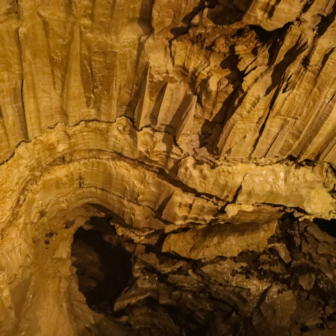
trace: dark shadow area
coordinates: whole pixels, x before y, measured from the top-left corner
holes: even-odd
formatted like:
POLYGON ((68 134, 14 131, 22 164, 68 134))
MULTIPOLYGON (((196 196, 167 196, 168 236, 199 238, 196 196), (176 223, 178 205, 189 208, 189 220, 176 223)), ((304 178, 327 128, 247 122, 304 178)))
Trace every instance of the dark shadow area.
MULTIPOLYGON (((274 323, 255 318, 259 312, 258 306, 267 299, 267 291, 263 291, 258 299, 253 302, 253 317, 245 313, 251 311, 250 295, 246 288, 235 285, 235 277, 256 283, 260 281, 278 285, 282 288, 289 289, 296 297, 298 304, 307 304, 309 296, 314 296, 314 302, 319 302, 331 309, 320 318, 326 323, 334 323, 336 319, 336 295, 333 283, 320 267, 320 258, 334 259, 331 254, 333 245, 325 242, 317 249, 314 230, 308 230, 309 226, 314 227, 316 223, 320 229, 332 236, 336 237, 336 220, 314 219, 315 224, 307 220, 300 222, 293 212, 282 214, 273 210, 267 217, 259 211, 261 221, 278 220, 278 229, 268 240, 269 247, 261 252, 251 250, 243 251, 235 257, 228 258, 220 255, 210 260, 193 260, 170 252, 162 252, 162 244, 167 235, 163 232, 149 233, 141 242, 134 242, 127 234, 122 235, 118 227, 128 228, 118 216, 106 209, 97 207, 105 214, 105 218, 93 217, 75 233, 72 249, 72 263, 77 269, 79 289, 85 296, 89 307, 96 312, 105 315, 105 320, 122 325, 129 331, 128 335, 159 336, 256 336, 255 330, 275 330, 274 323), (230 282, 220 282, 211 277, 211 272, 218 270, 224 275, 231 278, 230 282), (217 267, 226 263, 240 266, 230 269, 217 267), (284 246, 287 256, 282 253, 279 247, 284 246), (161 236, 158 240, 150 238, 157 234, 161 236)), ((309 313, 302 311, 292 316, 297 327, 303 333, 314 330, 322 330, 325 326, 318 320, 313 324, 305 324, 306 318, 320 316, 320 309, 309 313)), ((215 224, 207 227, 207 231, 217 230, 213 236, 221 236, 218 231, 229 230, 229 225, 215 224)), ((190 228, 182 228, 179 232, 187 232, 190 228)), ((334 263, 329 263, 331 269, 336 267, 334 263)), ((289 336, 291 326, 285 330, 289 336)), ((107 335, 98 331, 94 335, 107 335)), ((283 291, 278 291, 280 301, 283 291)), ((247 220, 244 225, 252 225, 247 220)), ((240 233, 238 226, 234 225, 240 233)))
POLYGON ((153 28, 151 24, 152 14, 152 9, 154 2, 154 0, 143 0, 140 9, 138 23, 139 26, 142 30, 144 35, 149 35, 153 32, 153 28))
POLYGON ((273 4, 269 13, 269 16, 267 17, 271 18, 273 17, 276 7, 279 5, 281 0, 276 0, 275 4, 274 5, 273 4))
POLYGON ((322 36, 327 30, 334 21, 336 16, 336 5, 334 4, 333 8, 327 16, 322 16, 321 14, 321 20, 318 26, 317 27, 317 32, 319 36, 322 36))
POLYGON ((184 34, 188 31, 190 23, 194 16, 198 14, 202 10, 208 7, 208 19, 212 21, 215 24, 220 26, 229 25, 241 21, 244 15, 250 7, 253 1, 251 0, 240 0, 238 4, 233 1, 234 0, 229 0, 225 5, 221 4, 219 0, 211 0, 209 1, 201 0, 197 6, 193 8, 193 10, 184 17, 181 22, 182 22, 183 26, 176 27, 171 29, 171 32, 174 36, 175 39, 184 34))
MULTIPOLYGON (((245 74, 238 69, 239 57, 235 53, 234 45, 230 45, 228 57, 221 63, 221 68, 230 70, 230 74, 226 76, 226 78, 233 89, 231 93, 229 93, 218 112, 214 117, 212 121, 205 121, 202 128, 199 140, 200 140, 200 147, 206 146, 209 153, 216 155, 218 152, 217 144, 221 133, 224 126, 231 117, 238 107, 245 95, 242 94, 242 86, 244 75, 245 74), (216 127, 219 123, 221 127, 216 127)), ((207 83, 204 83, 204 89, 207 83)))
POLYGON ((336 219, 327 220, 320 218, 316 218, 313 220, 315 224, 317 224, 321 231, 328 233, 331 236, 336 238, 336 219))
POLYGON ((256 33, 258 37, 258 39, 261 43, 266 44, 271 39, 272 35, 276 30, 272 31, 268 31, 261 27, 262 26, 252 25, 247 26, 256 33))
POLYGON ((253 1, 249 0, 245 0, 240 2, 239 4, 232 2, 233 3, 228 2, 227 4, 219 4, 212 10, 210 9, 208 13, 208 17, 214 24, 219 25, 230 25, 237 22, 241 21, 244 15, 250 7, 253 1))
MULTIPOLYGON (((201 147, 205 146, 210 154, 217 155, 221 151, 218 147, 218 143, 222 130, 238 108, 242 105, 245 98, 248 92, 242 89, 244 78, 253 68, 248 70, 240 71, 238 67, 239 59, 239 55, 237 55, 233 43, 230 47, 228 56, 221 64, 221 68, 230 70, 232 72, 226 77, 233 89, 224 101, 222 106, 214 117, 212 121, 204 123, 200 137, 201 147)), ((272 31, 268 31, 256 25, 249 25, 248 29, 244 28, 237 30, 236 34, 237 38, 241 38, 250 30, 254 31, 256 35, 256 39, 263 45, 267 46, 269 54, 269 67, 273 65, 279 53, 284 40, 291 23, 287 23, 284 27, 272 31)), ((286 59, 278 64, 272 75, 272 81, 271 88, 268 89, 267 93, 280 84, 285 71, 289 63, 296 59, 303 49, 296 45, 297 49, 291 50, 286 54, 286 59)), ((258 56, 258 44, 251 52, 253 55, 258 56)), ((273 105, 277 95, 275 95, 272 103, 273 105)), ((228 151, 227 155, 231 154, 228 151)))
POLYGON ((131 256, 125 249, 116 234, 113 234, 113 229, 105 218, 97 218, 93 217, 90 221, 92 229, 87 230, 80 228, 75 232, 72 248, 72 260, 73 266, 77 269, 76 273, 78 278, 79 290, 85 295, 88 306, 93 310, 104 315, 111 315, 113 311, 113 306, 116 299, 128 285, 129 282, 132 277, 132 269, 131 256), (107 227, 112 232, 104 233, 104 227, 107 227), (108 239, 105 238, 108 234, 108 239))
POLYGON ((302 9, 302 13, 306 13, 314 2, 314 0, 308 0, 305 5, 304 5, 302 9))
POLYGON ((189 13, 181 20, 182 26, 180 26, 172 28, 170 32, 172 33, 175 39, 184 34, 188 31, 190 23, 194 16, 202 10, 203 10, 207 7, 213 8, 217 3, 218 5, 218 0, 212 0, 207 2, 207 6, 205 0, 201 0, 198 5, 194 7, 192 11, 189 13))

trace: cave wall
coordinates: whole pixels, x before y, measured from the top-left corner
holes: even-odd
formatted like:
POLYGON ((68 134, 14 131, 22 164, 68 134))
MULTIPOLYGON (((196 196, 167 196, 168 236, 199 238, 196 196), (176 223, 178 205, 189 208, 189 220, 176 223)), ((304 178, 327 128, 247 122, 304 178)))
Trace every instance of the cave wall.
MULTIPOLYGON (((76 280, 70 259, 70 248, 74 232, 91 217, 103 215, 89 204, 99 204, 109 209, 122 219, 126 231, 131 229, 140 237, 156 231, 166 234, 162 250, 190 259, 208 261, 217 257, 233 258, 245 251, 261 253, 271 245, 269 238, 278 232, 277 220, 286 212, 303 221, 317 218, 336 219, 335 184, 335 151, 336 5, 334 0, 294 0, 290 1, 234 0, 71 0, 5 0, 0 3, 0 163, 0 225, 1 233, 0 256, 0 331, 4 336, 81 335, 86 325, 101 321, 101 317, 91 311, 76 288, 76 280), (58 232, 47 247, 44 237, 51 232, 58 232)), ((106 322, 113 332, 123 334, 120 325, 106 322)))

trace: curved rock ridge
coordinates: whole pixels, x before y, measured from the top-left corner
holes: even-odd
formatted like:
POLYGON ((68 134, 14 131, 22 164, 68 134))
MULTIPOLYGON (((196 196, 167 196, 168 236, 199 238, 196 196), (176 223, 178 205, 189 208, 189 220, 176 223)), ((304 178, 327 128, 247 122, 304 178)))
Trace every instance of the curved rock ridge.
POLYGON ((336 220, 336 149, 335 144, 336 0, 208 0, 18 0, 4 0, 0 5, 0 336, 203 335, 209 336, 332 335, 336 332, 335 241, 333 228, 321 220, 336 220), (96 252, 98 244, 129 257, 130 279, 115 298, 91 300, 98 287, 108 288, 107 275, 119 270, 103 271, 105 254, 96 252), (95 237, 95 249, 85 237, 95 237))
MULTIPOLYGON (((114 159, 131 161, 138 165, 142 165, 144 170, 156 171, 167 184, 179 185, 185 190, 200 196, 200 202, 206 203, 206 198, 218 205, 209 213, 210 218, 224 212, 227 204, 231 210, 247 207, 252 210, 254 205, 265 203, 303 209, 312 216, 330 218, 335 215, 335 202, 332 196, 335 182, 335 174, 328 164, 317 164, 313 166, 299 165, 289 162, 261 166, 257 164, 221 165, 214 167, 190 156, 185 158, 179 147, 174 144, 173 136, 147 128, 138 132, 128 118, 120 117, 115 123, 85 122, 73 127, 67 127, 61 124, 30 143, 21 144, 11 159, 0 167, 2 184, 0 195, 3 206, 0 219, 3 227, 22 192, 27 182, 39 175, 48 167, 63 161, 70 162, 73 157, 82 159, 99 158, 110 160, 114 159)), ((173 223, 179 222, 178 218, 186 215, 183 211, 195 202, 193 196, 190 200, 180 195, 172 188, 172 192, 163 195, 163 199, 170 198, 166 206, 168 214, 163 213, 163 218, 173 223), (181 215, 172 214, 176 211, 182 211, 181 215)), ((132 176, 133 182, 149 193, 153 192, 161 197, 160 191, 155 190, 157 186, 150 190, 143 177, 138 181, 136 176, 132 176)), ((128 173, 126 172, 118 193, 122 195, 130 187, 126 186, 128 173)), ((97 175, 105 171, 109 172, 109 167, 97 169, 97 175)), ((115 187, 111 185, 110 192, 116 192, 115 187)))

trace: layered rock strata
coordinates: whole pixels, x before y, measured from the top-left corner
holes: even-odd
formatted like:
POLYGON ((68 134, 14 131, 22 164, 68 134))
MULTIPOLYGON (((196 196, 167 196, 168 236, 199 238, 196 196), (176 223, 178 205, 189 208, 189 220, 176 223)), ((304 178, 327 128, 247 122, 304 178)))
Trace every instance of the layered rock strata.
MULTIPOLYGON (((334 0, 263 1, 259 0, 184 0, 84 0, 77 1, 7 0, 0 3, 0 239, 0 334, 5 336, 108 335, 252 335, 335 335, 334 268, 334 238, 318 228, 312 221, 317 218, 328 220, 336 218, 335 185, 335 92, 336 5, 334 0), (87 242, 74 240, 74 233, 81 228, 98 231, 115 254, 129 255, 129 278, 106 309, 87 304, 82 292, 86 292, 112 271, 93 270, 91 282, 81 276, 80 268, 88 263, 80 255, 91 255, 98 264, 102 262, 87 242), (107 218, 104 227, 92 225, 92 218, 107 218)), ((329 233, 332 222, 324 229, 329 233)))

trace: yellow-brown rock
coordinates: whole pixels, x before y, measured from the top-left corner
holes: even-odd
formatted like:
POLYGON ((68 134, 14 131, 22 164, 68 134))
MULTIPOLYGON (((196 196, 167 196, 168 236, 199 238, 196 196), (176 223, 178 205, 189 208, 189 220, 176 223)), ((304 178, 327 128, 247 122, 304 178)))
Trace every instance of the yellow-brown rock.
POLYGON ((336 274, 334 221, 336 217, 336 2, 330 0, 2 0, 0 7, 0 336, 203 335, 211 336, 228 335, 253 336, 334 335, 336 331, 336 274), (94 291, 101 285, 105 292, 98 294, 94 291), (100 305, 95 301, 99 295, 105 303, 100 305), (117 279, 109 285, 108 275, 117 279), (93 248, 85 239, 92 239, 93 248))

